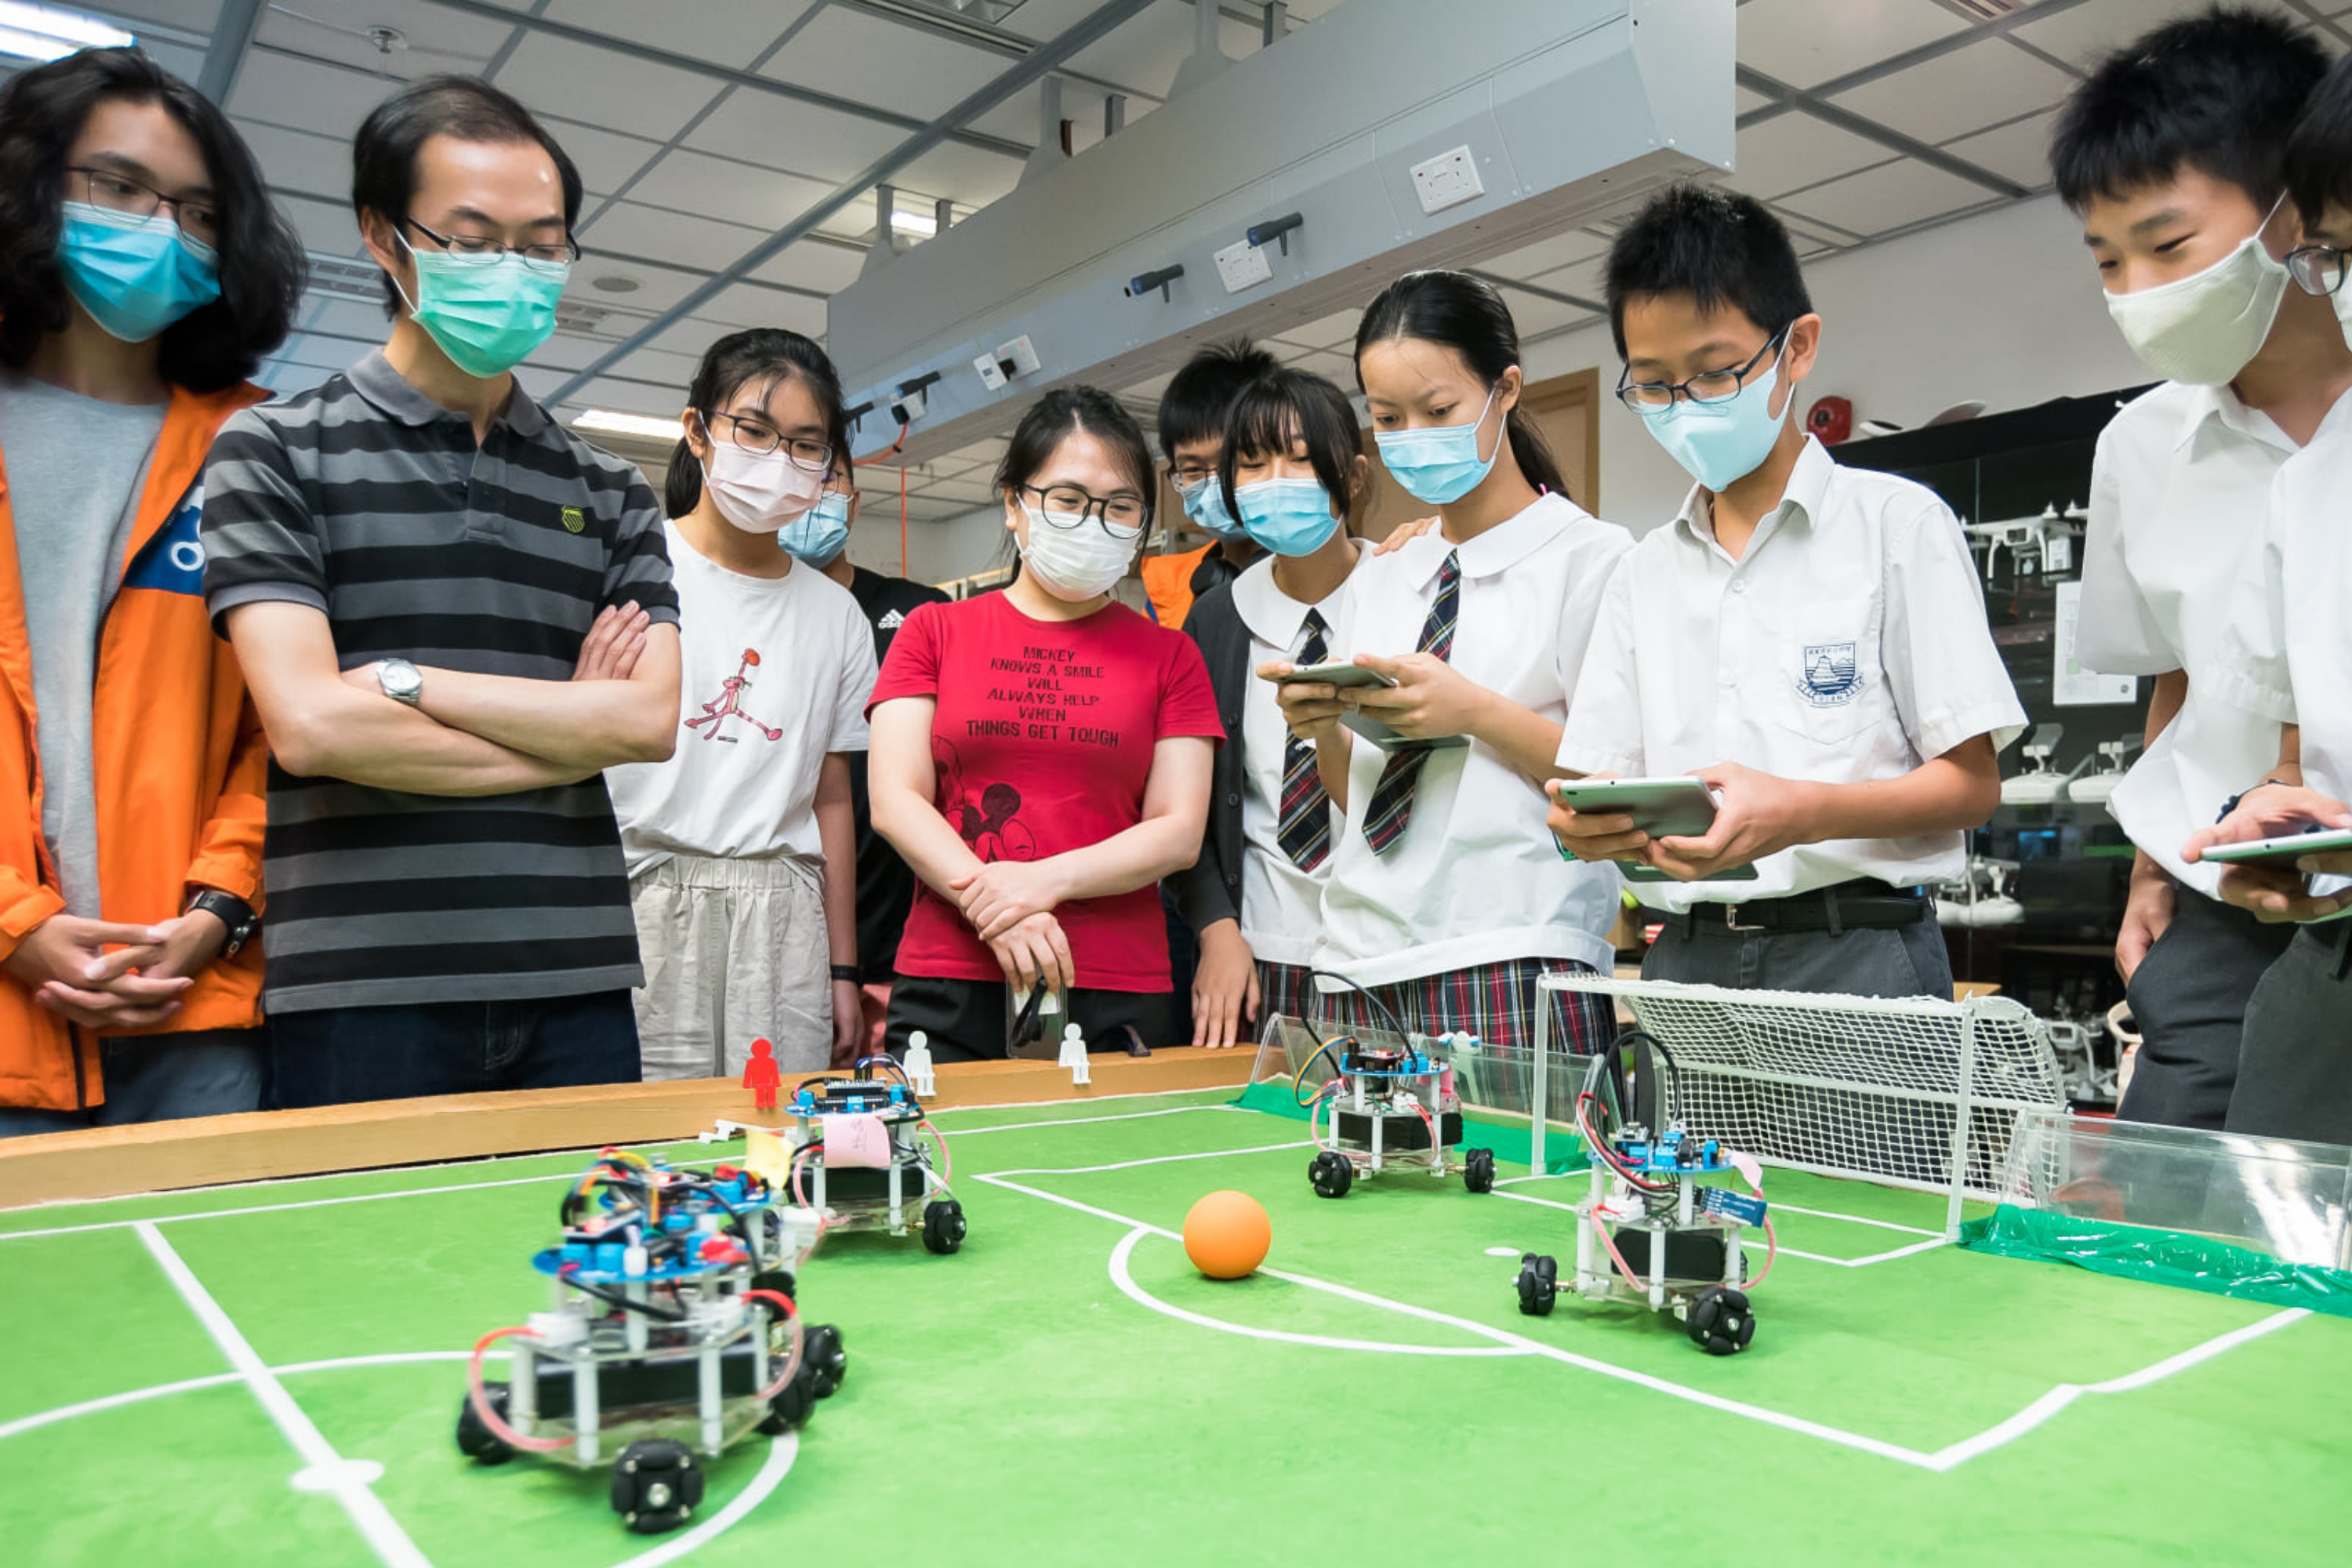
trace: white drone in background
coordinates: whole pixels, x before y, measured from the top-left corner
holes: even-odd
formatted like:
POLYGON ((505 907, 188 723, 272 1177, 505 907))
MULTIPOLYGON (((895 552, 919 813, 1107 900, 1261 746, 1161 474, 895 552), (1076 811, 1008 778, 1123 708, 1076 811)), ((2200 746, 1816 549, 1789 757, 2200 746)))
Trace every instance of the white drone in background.
POLYGON ((2004 805, 2048 805, 2063 800, 2075 803, 2098 804, 2106 802, 2126 774, 2126 760, 2142 745, 2140 737, 2127 736, 2102 742, 2064 773, 2055 770, 2053 759, 2063 732, 2063 723, 2037 724, 2020 749, 2027 769, 2001 782, 2001 801, 2004 805), (2104 764, 2098 773, 2080 777, 2095 760, 2104 764))
POLYGON ((1935 896, 1937 921, 1942 926, 1970 928, 2000 927, 2022 922, 2025 913, 2021 903, 2008 890, 2018 868, 2018 862, 1971 855, 1960 877, 1937 887, 1935 896))
POLYGON ((2063 512, 2052 504, 2039 516, 1999 521, 1974 522, 1964 525, 1974 547, 1981 546, 1984 552, 1984 574, 1987 583, 1994 581, 2000 552, 2009 551, 2016 577, 2044 575, 2072 571, 2075 563, 2074 542, 2088 514, 2081 505, 2071 503, 2063 512))
POLYGON ((2141 748, 2144 740, 2137 736, 2126 736, 2099 743, 2095 752, 2102 766, 2098 772, 2075 779, 2066 787, 2066 797, 2071 801, 2101 805, 2108 800, 2126 775, 2127 759, 2141 748))

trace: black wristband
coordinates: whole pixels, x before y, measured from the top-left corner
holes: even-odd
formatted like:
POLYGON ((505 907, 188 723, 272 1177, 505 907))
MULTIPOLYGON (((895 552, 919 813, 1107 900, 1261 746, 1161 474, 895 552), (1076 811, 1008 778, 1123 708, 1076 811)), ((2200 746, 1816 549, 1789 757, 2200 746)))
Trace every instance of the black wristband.
POLYGON ((862 984, 862 973, 856 964, 832 964, 829 969, 832 981, 862 984))
POLYGON ((2244 798, 2263 786, 2295 787, 2285 781, 2272 777, 2267 777, 2257 784, 2229 798, 2215 819, 2217 823, 2225 819, 2234 812, 2244 798))
POLYGON ((226 929, 226 936, 219 956, 226 958, 234 957, 251 938, 259 925, 259 917, 246 901, 220 889, 205 887, 191 895, 184 908, 183 914, 202 910, 220 919, 226 929))

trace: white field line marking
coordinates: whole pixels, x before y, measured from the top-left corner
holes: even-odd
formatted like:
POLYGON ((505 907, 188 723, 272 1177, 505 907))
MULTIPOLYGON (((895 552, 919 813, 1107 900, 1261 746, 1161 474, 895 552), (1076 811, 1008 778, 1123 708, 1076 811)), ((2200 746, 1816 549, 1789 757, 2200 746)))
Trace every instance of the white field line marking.
MULTIPOLYGON (((119 1220, 0 1233, 0 1242, 130 1228, 144 1224, 163 1224, 340 1205, 379 1200, 491 1190, 526 1184, 577 1181, 577 1172, 558 1172, 535 1175, 377 1193, 352 1194, 152 1216, 144 1220, 119 1220)), ((1214 1104, 1100 1117, 1076 1118, 963 1130, 953 1134, 959 1139, 982 1133, 1120 1121, 1204 1110, 1234 1110, 1234 1107, 1214 1104)), ((680 1167, 724 1163, 729 1156, 671 1162, 680 1167)), ((332 1177, 301 1177, 283 1181, 311 1181, 332 1177)), ((668 1142, 632 1147, 668 1147, 668 1142)))
MULTIPOLYGON (((0 1440, 48 1425, 146 1400, 244 1381, 242 1373, 232 1372, 164 1384, 104 1396, 0 1423, 0 1440)), ((467 1361, 471 1352, 453 1350, 383 1353, 289 1364, 268 1369, 278 1377, 354 1367, 435 1361, 467 1361)), ((486 1359, 504 1359, 508 1352, 494 1350, 487 1353, 486 1359)))
POLYGON ((134 1226, 140 1239, 306 1466, 323 1478, 322 1490, 335 1499, 378 1558, 390 1568, 431 1568, 427 1559, 392 1517, 383 1502, 352 1469, 295 1402, 215 1300, 153 1224, 142 1221, 134 1226))
MULTIPOLYGON (((1580 1355, 1486 1324, 1292 1272, 1263 1268, 1258 1271, 1292 1283, 1458 1330, 1615 1380, 1626 1382, 1676 1398, 1942 1474, 2036 1427, 2085 1393, 2112 1394, 2144 1387, 2311 1314, 2306 1309, 2287 1309, 2248 1327, 2224 1333, 2150 1365, 2094 1385, 2062 1384, 1996 1426, 1931 1454, 1712 1394, 1580 1355)), ((1180 1241, 1181 1237, 1162 1227, 1065 1196, 1001 1178, 1005 1174, 1047 1175, 1087 1173, 1080 1171, 978 1173, 976 1179, 1125 1226, 1132 1234, 1112 1253, 1111 1279, 1124 1292, 1158 1310, 1230 1332, 1262 1338, 1256 1331, 1185 1313, 1131 1290, 1118 1281, 1120 1269, 1142 1233, 1180 1241)), ((1111 1169, 1202 1157, 1190 1155, 1129 1162, 1111 1169)))
POLYGON ((798 1432, 789 1431, 774 1436, 761 1468, 725 1506, 688 1531, 622 1562, 616 1568, 659 1568, 689 1553, 738 1523, 772 1492, 792 1468, 797 1456, 798 1432))

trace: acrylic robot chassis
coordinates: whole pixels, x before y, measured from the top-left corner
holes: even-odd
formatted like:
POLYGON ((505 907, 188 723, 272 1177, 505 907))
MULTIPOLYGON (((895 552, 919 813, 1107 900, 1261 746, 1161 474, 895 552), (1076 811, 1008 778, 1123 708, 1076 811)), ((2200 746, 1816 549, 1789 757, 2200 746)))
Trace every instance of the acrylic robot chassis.
POLYGON ((492 1331, 476 1345, 456 1435, 460 1450, 480 1464, 500 1464, 521 1451, 583 1469, 599 1467, 606 1442, 623 1444, 614 1462, 609 1500, 631 1531, 656 1534, 689 1521, 705 1493, 700 1462, 754 1431, 772 1434, 802 1425, 846 1374, 840 1333, 829 1325, 804 1329, 793 1301, 795 1277, 821 1229, 816 1213, 785 1205, 782 1192, 752 1173, 721 1165, 707 1175, 607 1148, 563 1196, 559 1243, 534 1255, 530 1267, 549 1279, 552 1304, 520 1326, 492 1331), (511 1340, 509 1382, 485 1383, 483 1356, 499 1340, 511 1340))
MULTIPOLYGON (((793 1198, 821 1215, 824 1234, 870 1229, 902 1237, 913 1227, 918 1212, 923 1246, 932 1254, 952 1254, 961 1248, 967 1232, 966 1215, 948 1185, 951 1169, 945 1138, 927 1119, 916 1089, 925 1072, 913 1079, 891 1057, 879 1056, 858 1061, 848 1079, 823 1076, 804 1079, 780 1110, 792 1118, 793 1198), (867 1145, 856 1164, 827 1157, 826 1132, 830 1125, 845 1142, 854 1130, 866 1131, 867 1145), (931 1152, 916 1139, 917 1131, 929 1134, 946 1170, 935 1168, 931 1152)), ((741 1133, 743 1125, 721 1121, 715 1137, 741 1133)))
POLYGON ((1459 1167, 1466 1188, 1473 1193, 1488 1193, 1496 1182, 1493 1151, 1470 1148, 1456 1168, 1451 1155, 1463 1141, 1463 1120, 1449 1050, 1456 1037, 1433 1041, 1398 1030, 1407 1044, 1400 1050, 1365 1047, 1349 1033, 1321 1040, 1294 1079, 1294 1096, 1307 1108, 1310 1137, 1318 1147, 1308 1170, 1313 1189, 1327 1199, 1345 1196, 1356 1180, 1399 1169, 1418 1170, 1441 1180, 1459 1167), (1302 1093, 1306 1073, 1320 1057, 1330 1059, 1334 1074, 1311 1098, 1302 1093), (1328 1110, 1330 1130, 1328 1142, 1321 1130, 1328 1110))
MULTIPOLYGON (((1578 1123, 1591 1158, 1591 1192, 1577 1206, 1577 1249, 1572 1288, 1588 1300, 1626 1300, 1679 1319, 1692 1341, 1712 1354, 1727 1355, 1747 1348, 1756 1321, 1746 1292, 1768 1274, 1778 1248, 1753 1162, 1724 1151, 1716 1141, 1693 1139, 1682 1129, 1670 1089, 1664 1131, 1654 1139, 1638 1122, 1600 1129, 1595 1121, 1604 1112, 1606 1059, 1595 1058, 1578 1100, 1578 1123), (1747 1279, 1741 1231, 1756 1224, 1765 1229, 1769 1249, 1764 1269, 1747 1279), (1749 1193, 1703 1184, 1700 1178, 1726 1174, 1747 1179, 1749 1193)), ((1559 1288, 1557 1261, 1549 1255, 1524 1254, 1516 1284, 1521 1313, 1544 1317, 1552 1311, 1559 1288)), ((1654 1046, 1650 1037, 1637 1032, 1627 1037, 1654 1046)), ((1660 1047, 1653 1059, 1668 1060, 1660 1047)))

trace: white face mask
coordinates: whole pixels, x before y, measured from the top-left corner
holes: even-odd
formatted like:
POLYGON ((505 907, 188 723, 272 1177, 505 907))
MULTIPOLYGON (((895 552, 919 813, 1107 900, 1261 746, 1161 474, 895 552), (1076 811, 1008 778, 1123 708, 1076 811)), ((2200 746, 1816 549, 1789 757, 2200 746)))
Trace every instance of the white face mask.
POLYGON ((1137 542, 1115 540, 1094 516, 1073 517, 1067 513, 1042 513, 1022 503, 1027 524, 1027 542, 1021 550, 1024 567, 1046 592, 1066 602, 1081 603, 1108 593, 1124 577, 1137 548, 1137 542))
POLYGON ((2337 289, 2329 298, 2348 347, 2352 347, 2352 283, 2337 289))
POLYGON ((822 493, 825 476, 794 463, 782 448, 766 455, 751 453, 730 442, 712 442, 711 458, 703 463, 704 480, 724 519, 747 532, 774 534, 792 520, 812 510, 822 493))
POLYGON ((2134 353, 2156 374, 2183 383, 2215 386, 2231 382, 2263 347, 2290 280, 2288 270, 2262 243, 2270 217, 2225 258, 2196 274, 2129 293, 2106 295, 2106 308, 2134 353))

